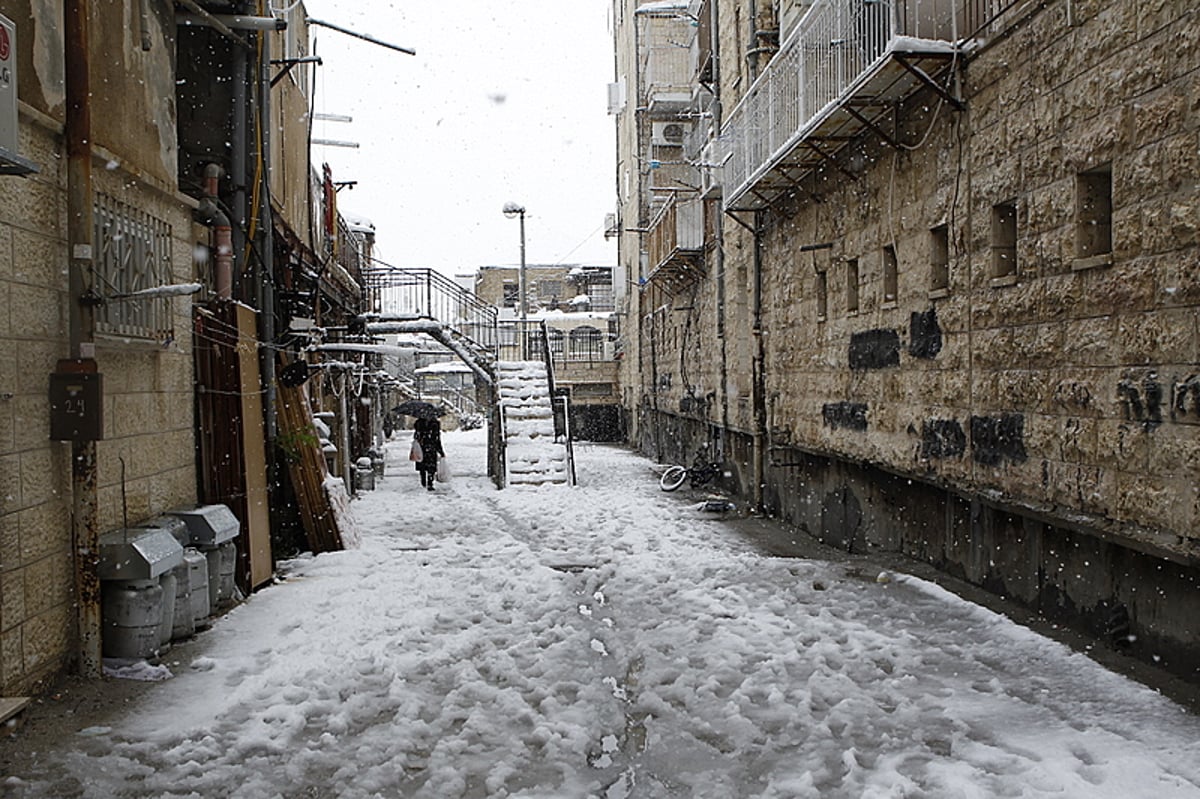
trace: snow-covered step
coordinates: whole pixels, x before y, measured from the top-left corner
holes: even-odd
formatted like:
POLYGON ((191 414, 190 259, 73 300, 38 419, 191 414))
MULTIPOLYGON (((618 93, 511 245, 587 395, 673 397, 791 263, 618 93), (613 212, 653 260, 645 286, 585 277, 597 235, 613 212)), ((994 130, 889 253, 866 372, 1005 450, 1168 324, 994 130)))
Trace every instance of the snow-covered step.
POLYGON ((537 418, 519 419, 509 418, 505 432, 508 438, 529 438, 546 437, 552 439, 556 436, 552 418, 537 418))
POLYGON ((535 485, 549 483, 565 484, 569 482, 569 467, 566 445, 555 440, 554 413, 546 367, 541 361, 501 362, 497 364, 497 384, 503 409, 506 470, 509 485, 535 485))

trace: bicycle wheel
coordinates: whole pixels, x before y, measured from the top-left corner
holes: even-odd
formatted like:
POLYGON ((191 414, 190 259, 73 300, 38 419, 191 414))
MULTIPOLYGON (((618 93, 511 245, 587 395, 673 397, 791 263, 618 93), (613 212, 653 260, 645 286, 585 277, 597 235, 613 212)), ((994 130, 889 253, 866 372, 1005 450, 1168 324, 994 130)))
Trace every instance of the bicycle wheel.
POLYGON ((669 467, 662 475, 660 479, 660 487, 665 491, 673 491, 683 484, 688 475, 688 471, 684 466, 675 465, 669 467))

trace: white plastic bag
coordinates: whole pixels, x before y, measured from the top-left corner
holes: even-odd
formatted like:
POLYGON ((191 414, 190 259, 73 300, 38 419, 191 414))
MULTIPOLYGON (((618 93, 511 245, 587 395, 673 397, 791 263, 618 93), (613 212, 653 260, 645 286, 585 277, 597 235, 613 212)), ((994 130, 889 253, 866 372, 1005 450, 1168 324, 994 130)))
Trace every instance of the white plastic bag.
POLYGON ((423 450, 418 441, 414 437, 412 444, 409 457, 410 461, 419 462, 423 460, 424 456, 423 450))
POLYGON ((452 477, 452 473, 447 460, 444 455, 438 462, 436 473, 436 481, 444 483, 449 483, 452 477))

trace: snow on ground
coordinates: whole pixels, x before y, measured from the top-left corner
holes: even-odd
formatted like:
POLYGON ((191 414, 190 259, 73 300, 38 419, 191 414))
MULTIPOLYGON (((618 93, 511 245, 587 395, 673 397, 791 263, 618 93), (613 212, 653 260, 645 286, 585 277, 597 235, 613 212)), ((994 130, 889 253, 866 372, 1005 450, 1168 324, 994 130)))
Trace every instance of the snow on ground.
POLYGON ((534 798, 1073 797, 1200 797, 1200 720, 1177 705, 1062 646, 916 578, 895 574, 882 581, 847 564, 766 557, 696 510, 694 497, 662 493, 648 461, 615 447, 578 446, 579 486, 495 489, 484 475, 485 430, 443 434, 458 476, 426 493, 406 460, 407 440, 388 442, 388 475, 351 506, 363 535, 360 549, 288 562, 285 582, 261 591, 201 635, 201 652, 106 726, 83 729, 30 773, 10 775, 0 786, 21 797, 518 797, 534 798))

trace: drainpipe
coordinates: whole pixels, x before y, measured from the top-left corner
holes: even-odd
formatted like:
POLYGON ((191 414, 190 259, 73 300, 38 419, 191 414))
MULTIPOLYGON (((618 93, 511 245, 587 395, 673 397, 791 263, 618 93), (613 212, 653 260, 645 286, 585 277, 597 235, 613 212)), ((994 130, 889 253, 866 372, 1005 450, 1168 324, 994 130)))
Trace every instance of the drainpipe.
POLYGON ((753 314, 752 331, 753 342, 752 369, 752 396, 753 434, 752 474, 754 482, 752 494, 755 508, 762 512, 763 506, 766 449, 765 352, 762 318, 762 276, 763 220, 765 212, 759 211, 755 214, 753 238, 752 310, 753 314))
POLYGON ((271 176, 271 131, 270 34, 261 31, 261 61, 259 65, 261 130, 260 146, 263 160, 260 220, 261 237, 260 250, 262 266, 259 283, 260 339, 267 346, 261 347, 261 361, 262 379, 265 390, 265 425, 268 473, 274 485, 275 471, 274 442, 276 437, 277 423, 275 404, 275 374, 276 368, 275 351, 269 346, 275 341, 275 300, 273 262, 273 219, 270 194, 271 176))
MULTIPOLYGON (((86 0, 64 0, 64 45, 66 102, 65 145, 67 156, 67 234, 70 260, 69 279, 69 343, 74 369, 96 372, 94 307, 90 302, 94 260, 93 204, 90 102, 89 25, 86 0)), ((96 679, 102 676, 101 616, 101 589, 98 571, 99 557, 99 532, 96 441, 72 441, 72 527, 77 605, 78 667, 81 677, 96 679)))
POLYGON ((236 46, 233 50, 232 134, 231 159, 230 167, 232 187, 232 241, 234 249, 236 267, 233 277, 234 295, 245 300, 246 290, 242 283, 242 274, 245 270, 245 264, 238 259, 245 259, 246 246, 247 213, 247 50, 236 46))
POLYGON ((204 178, 204 197, 201 202, 199 213, 212 230, 215 255, 214 262, 214 278, 218 300, 228 300, 232 299, 233 259, 232 230, 229 219, 217 204, 218 186, 222 171, 219 165, 210 163, 205 167, 204 178))

